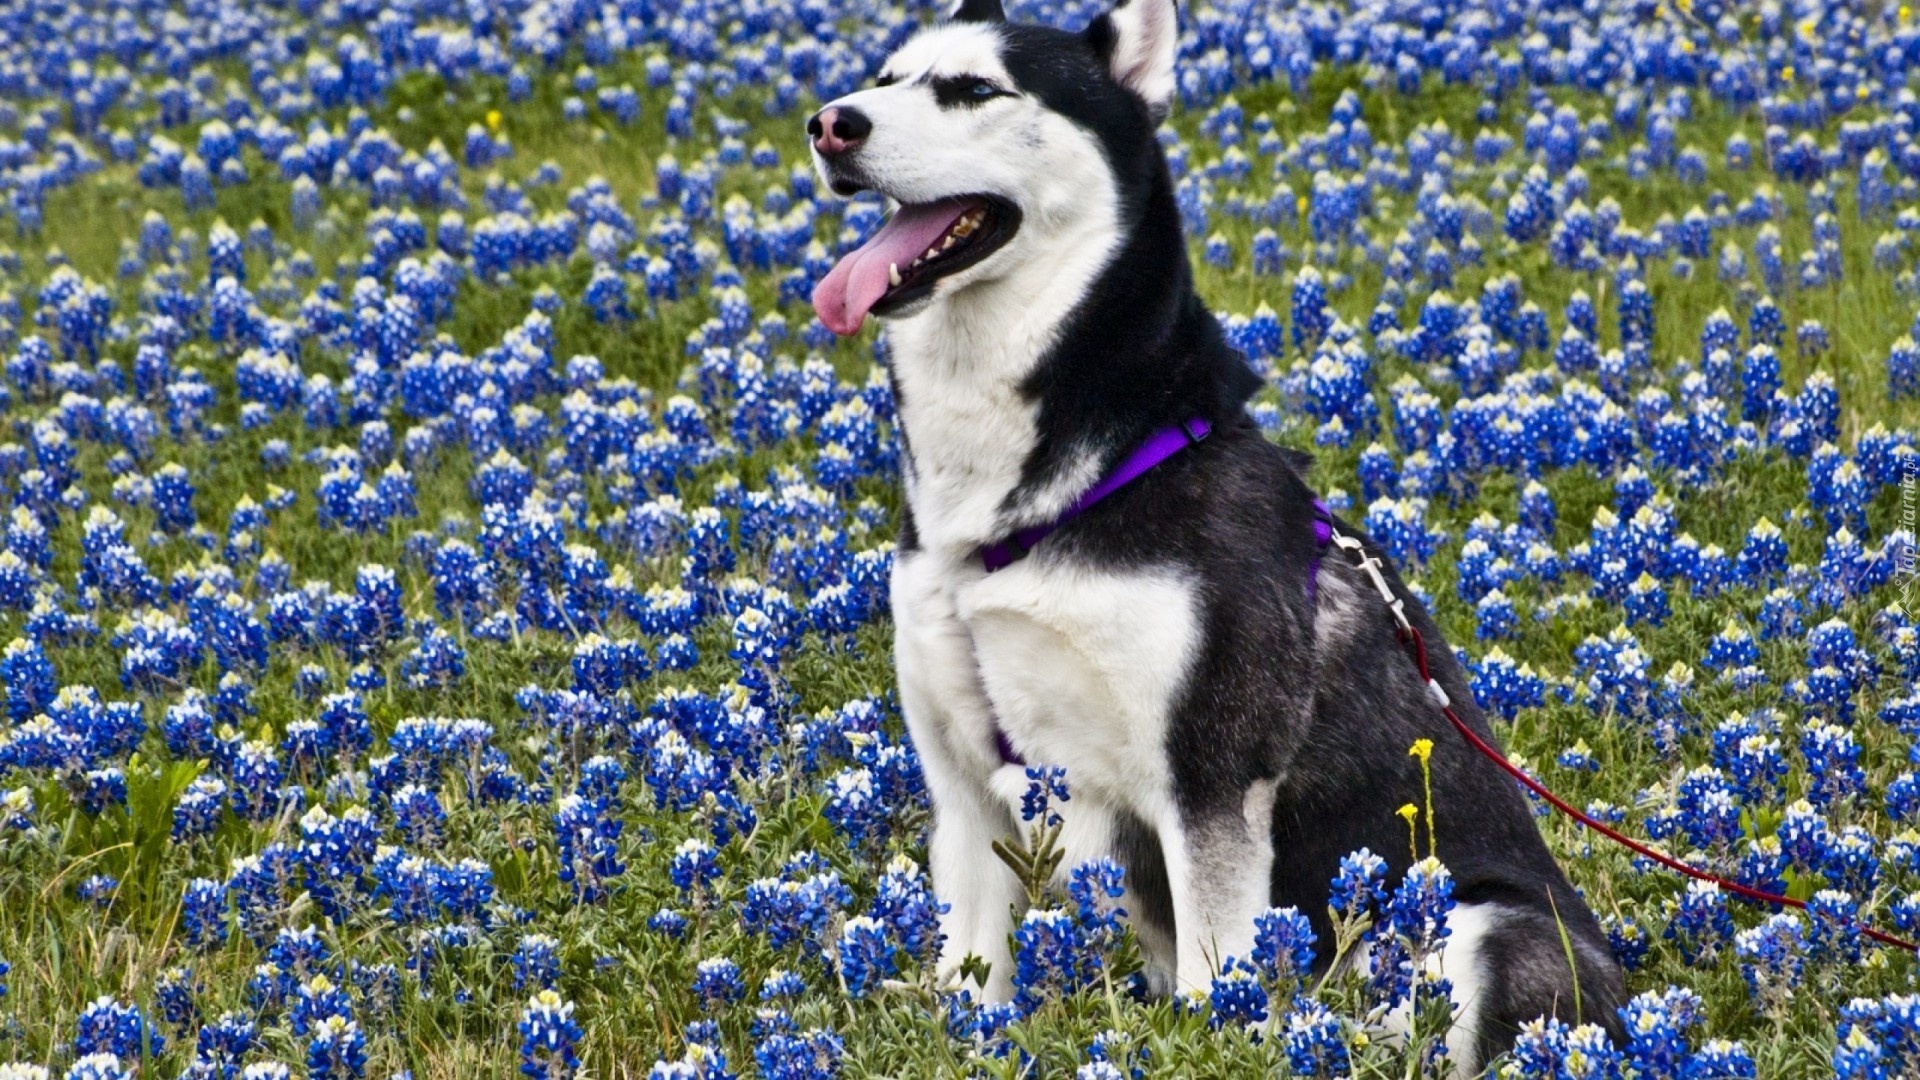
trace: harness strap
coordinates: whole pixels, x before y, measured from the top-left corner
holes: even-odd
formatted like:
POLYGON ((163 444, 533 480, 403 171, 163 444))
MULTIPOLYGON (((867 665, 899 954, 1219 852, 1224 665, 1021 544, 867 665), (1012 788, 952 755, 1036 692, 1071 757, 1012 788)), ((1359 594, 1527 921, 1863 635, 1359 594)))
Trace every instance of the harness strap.
POLYGON ((1334 533, 1333 521, 1330 509, 1322 499, 1315 497, 1312 501, 1313 518, 1312 525, 1316 547, 1314 554, 1310 558, 1305 588, 1309 609, 1315 604, 1317 593, 1317 581, 1323 555, 1331 543, 1334 533))
POLYGON ((1210 423, 1202 417, 1196 417, 1158 430, 1117 465, 1114 470, 1082 495, 1053 521, 1020 529, 1000 541, 983 546, 979 553, 985 571, 991 574, 1012 565, 1048 536, 1175 454, 1206 439, 1212 430, 1210 423))

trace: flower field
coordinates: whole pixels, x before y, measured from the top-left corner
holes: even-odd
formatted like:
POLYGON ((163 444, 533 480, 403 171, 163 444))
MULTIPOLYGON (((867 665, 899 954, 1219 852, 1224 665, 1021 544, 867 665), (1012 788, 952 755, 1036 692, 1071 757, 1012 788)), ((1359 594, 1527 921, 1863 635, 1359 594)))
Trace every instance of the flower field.
MULTIPOLYGON (((818 103, 859 87, 933 9, 811 0, 20 0, 0 8, 0 1080, 131 1078, 1028 1077, 1444 1076, 1444 1023, 1395 1041, 1375 1021, 1395 1003, 1430 1001, 1452 884, 1431 861, 1394 881, 1363 851, 1340 869, 1341 941, 1315 941, 1296 911, 1263 915, 1258 946, 1202 993, 1139 1001, 1116 866, 1093 862, 1044 881, 1049 819, 1073 778, 1034 769, 1030 831, 1009 855, 1029 869, 1031 911, 1013 914, 1017 999, 985 1004, 936 978, 939 903, 922 866, 928 800, 893 698, 887 603, 899 457, 883 333, 835 339, 806 302, 836 256, 879 227, 885 207, 816 185, 801 126, 818 103), (1314 973, 1312 961, 1395 940, 1406 977, 1314 973)), ((1912 555, 1920 415, 1920 27, 1896 4, 1616 0, 1201 0, 1185 10, 1178 106, 1164 133, 1201 290, 1266 383, 1254 415, 1275 440, 1315 452, 1314 486, 1395 555, 1463 656, 1512 756, 1591 814, 1733 880, 1809 902, 1781 912, 1663 872, 1537 804, 1540 828, 1605 923, 1635 995, 1619 1049, 1590 1027, 1532 1026, 1496 1074, 1542 1080, 1920 1076, 1916 960, 1860 929, 1920 937, 1920 640, 1912 555)), ((1101 6, 1028 0, 1014 17, 1082 26, 1101 6)), ((1414 831, 1473 828, 1473 808, 1436 805, 1414 831)))

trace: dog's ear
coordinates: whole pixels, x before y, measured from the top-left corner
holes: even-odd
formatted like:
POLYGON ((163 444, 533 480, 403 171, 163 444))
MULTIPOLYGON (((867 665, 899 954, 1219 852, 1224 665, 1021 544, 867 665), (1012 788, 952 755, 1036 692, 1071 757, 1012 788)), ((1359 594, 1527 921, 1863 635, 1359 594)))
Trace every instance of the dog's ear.
POLYGON ((1174 0, 1119 0, 1116 6, 1093 21, 1084 33, 1095 52, 1105 60, 1113 77, 1146 101, 1156 122, 1167 116, 1175 88, 1174 70, 1178 37, 1178 16, 1174 0))
POLYGON ((953 22, 1004 22, 1006 18, 1001 0, 958 0, 949 17, 953 22))

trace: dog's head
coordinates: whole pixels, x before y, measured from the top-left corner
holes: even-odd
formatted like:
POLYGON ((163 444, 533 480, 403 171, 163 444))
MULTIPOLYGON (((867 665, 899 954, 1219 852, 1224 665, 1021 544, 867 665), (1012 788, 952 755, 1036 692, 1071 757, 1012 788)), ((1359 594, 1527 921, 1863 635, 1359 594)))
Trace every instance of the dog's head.
POLYGON ((949 20, 920 32, 886 61, 872 87, 833 101, 807 121, 816 165, 829 188, 844 196, 871 189, 899 205, 887 224, 860 248, 846 255, 814 291, 815 309, 826 326, 840 334, 856 333, 867 315, 902 316, 981 282, 1003 278, 1041 257, 1056 257, 1089 219, 1112 220, 1120 187, 1141 183, 1143 167, 1159 168, 1153 130, 1173 95, 1177 18, 1173 0, 1123 0, 1079 34, 1007 23, 999 0, 962 0, 949 20))

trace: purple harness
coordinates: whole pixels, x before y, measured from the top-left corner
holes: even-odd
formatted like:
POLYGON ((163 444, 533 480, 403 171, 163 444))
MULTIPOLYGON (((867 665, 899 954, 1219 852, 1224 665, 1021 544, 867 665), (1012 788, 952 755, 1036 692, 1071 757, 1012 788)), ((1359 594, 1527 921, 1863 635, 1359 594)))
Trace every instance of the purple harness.
MULTIPOLYGON (((1197 417, 1160 429, 1123 460, 1112 472, 1082 495, 1055 520, 1016 531, 1004 540, 980 548, 980 558, 987 573, 991 574, 1012 565, 1046 537, 1178 452, 1207 438, 1213 429, 1204 418, 1197 417)), ((1333 519, 1323 499, 1312 499, 1315 550, 1310 560, 1305 588, 1310 608, 1316 599, 1318 573, 1324 553, 1332 541, 1333 519)), ((1001 763, 1025 766, 1027 761, 1013 748, 1004 731, 996 723, 994 731, 995 746, 1001 763)))
POLYGON ((1323 554, 1331 544, 1333 532, 1333 520, 1330 510, 1324 501, 1317 496, 1312 500, 1313 520, 1312 524, 1316 548, 1310 560, 1305 589, 1309 607, 1313 607, 1316 600, 1317 580, 1323 554))
POLYGON ((980 556, 986 572, 993 573, 1012 565, 1046 537, 1159 464, 1189 446, 1203 441, 1211 433, 1211 425, 1203 418, 1196 417, 1180 424, 1170 425, 1157 431, 1096 485, 1084 493, 1055 520, 1016 531, 1004 540, 980 548, 980 556))

